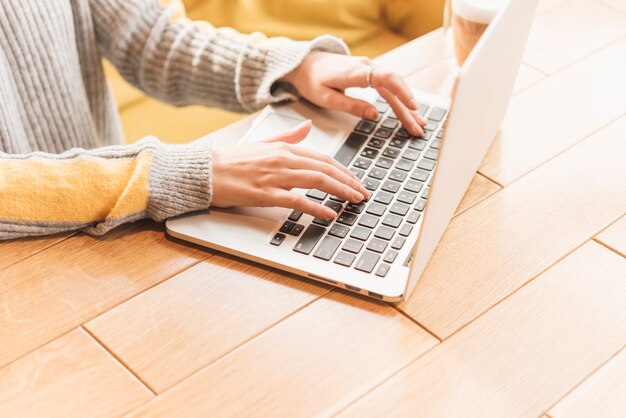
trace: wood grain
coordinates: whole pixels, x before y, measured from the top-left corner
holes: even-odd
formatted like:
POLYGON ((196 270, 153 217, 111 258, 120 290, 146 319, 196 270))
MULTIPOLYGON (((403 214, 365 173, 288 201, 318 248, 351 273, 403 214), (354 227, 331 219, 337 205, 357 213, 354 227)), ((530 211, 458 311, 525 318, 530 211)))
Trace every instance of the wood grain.
POLYGON ((596 237, 596 240, 617 252, 626 258, 626 216, 608 228, 596 237))
POLYGON ((374 384, 402 367, 407 361, 434 346, 437 340, 388 305, 337 292, 332 292, 217 362, 164 393, 131 415, 135 417, 156 416, 180 416, 191 417, 256 415, 261 416, 299 416, 305 411, 307 416, 328 415, 362 393, 374 384))
POLYGON ((592 241, 581 248, 454 336, 426 354, 350 407, 343 415, 356 417, 379 416, 461 417, 476 416, 503 417, 537 417, 570 389, 621 348, 626 340, 626 311, 622 308, 626 295, 626 260, 592 241))
POLYGON ((67 238, 71 234, 64 234, 47 237, 18 239, 0 242, 0 270, 4 269, 19 262, 24 259, 57 244, 67 238))
POLYGON ((151 223, 143 222, 120 228, 100 238, 78 235, 29 258, 27 262, 16 264, 0 272, 0 328, 0 366, 8 363, 144 290, 164 280, 209 256, 209 253, 168 241, 164 236, 162 227, 150 229, 151 223))
POLYGON ((477 174, 469 185, 468 189, 456 210, 455 216, 457 216, 498 191, 502 188, 480 174, 477 174))
POLYGON ((570 0, 559 7, 536 16, 530 34, 523 61, 546 73, 552 74, 594 51, 626 34, 626 15, 600 2, 587 0, 570 0))
POLYGON ((583 418, 588 417, 623 418, 626 412, 626 349, 622 349, 620 353, 610 360, 572 392, 554 406, 549 412, 553 418, 583 418))
POLYGON ((519 71, 514 89, 514 94, 515 94, 525 89, 539 81, 545 79, 546 75, 538 70, 533 68, 526 64, 522 63, 520 66, 519 71))
POLYGON ((328 288, 262 267, 241 260, 219 255, 201 263, 89 322, 86 327, 144 381, 159 393, 217 359, 327 292, 328 288))
POLYGON ((500 184, 507 185, 617 118, 626 112, 626 83, 626 38, 605 48, 571 67, 530 87, 513 97, 501 129, 501 134, 494 142, 480 168, 481 173, 500 184))
POLYGON ((623 186, 624 161, 626 154, 626 141, 621 140, 626 134, 626 116, 567 151, 458 217, 452 220, 413 295, 401 308, 442 339, 447 337, 499 301, 622 216, 626 207, 626 190, 623 186))
POLYGON ((15 418, 30 418, 34 417, 61 418, 107 417, 118 416, 148 401, 153 395, 133 376, 116 361, 82 330, 76 329, 5 367, 0 369, 0 416, 15 418))

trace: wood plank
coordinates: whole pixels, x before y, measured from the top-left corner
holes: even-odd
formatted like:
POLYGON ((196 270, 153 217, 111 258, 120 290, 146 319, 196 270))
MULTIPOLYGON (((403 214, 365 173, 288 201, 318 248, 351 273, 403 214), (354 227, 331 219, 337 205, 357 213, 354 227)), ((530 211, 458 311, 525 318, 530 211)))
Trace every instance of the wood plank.
POLYGON ((356 417, 377 416, 464 417, 470 416, 517 417, 537 417, 597 367, 613 355, 626 342, 626 311, 622 308, 626 295, 626 259, 591 241, 452 337, 417 360, 351 406, 343 415, 356 417))
POLYGON ((569 0, 539 0, 536 13, 537 15, 553 9, 561 5, 567 1, 571 1, 569 0))
POLYGON ((617 252, 626 258, 626 216, 620 220, 598 235, 595 239, 598 241, 617 252))
POLYGON ((233 258, 220 255, 201 263, 91 321, 86 326, 89 330, 146 383, 154 390, 159 393, 234 349, 300 308, 328 292, 328 288, 262 267, 233 258))
POLYGON ((335 291, 307 307, 222 359, 167 391, 130 416, 180 416, 191 417, 256 415, 261 416, 299 416, 304 410, 309 416, 329 415, 382 379, 437 343, 436 339, 388 305, 335 291))
POLYGON ((133 225, 119 228, 102 237, 97 238, 84 235, 78 235, 32 257, 26 262, 14 265, 0 272, 0 304, 3 314, 0 318, 0 365, 6 364, 148 288, 208 257, 209 253, 169 241, 164 235, 162 227, 146 222, 140 222, 133 225))
POLYGON ((582 418, 589 417, 622 418, 626 412, 626 348, 619 353, 572 392, 550 409, 550 413, 553 418, 582 418))
POLYGON ((0 270, 4 269, 48 248, 53 246, 66 239, 71 234, 61 234, 47 237, 35 238, 27 238, 4 241, 0 242, 0 270))
POLYGON ((498 191, 502 188, 490 180, 479 174, 477 174, 469 185, 468 189, 456 210, 455 216, 457 216, 463 212, 474 206, 498 191))
POLYGON ((541 14, 536 17, 532 27, 523 61, 545 73, 552 74, 609 43, 620 38, 626 34, 626 15, 600 2, 589 0, 571 0, 554 9, 541 14))
POLYGON ((401 306, 403 310, 441 338, 447 337, 499 301, 622 216, 626 207, 626 190, 623 186, 624 160, 626 153, 626 116, 572 148, 452 221, 411 298, 401 306))
POLYGON ((148 401, 153 395, 147 389, 82 330, 77 329, 59 338, 5 367, 0 370, 0 416, 14 418, 25 417, 69 418, 73 417, 118 416, 131 410, 148 401))
POLYGON ((530 87, 513 97, 501 129, 501 135, 495 139, 480 169, 481 173, 500 184, 507 185, 523 175, 622 115, 626 112, 626 95, 622 94, 626 89, 626 40, 626 38, 596 53, 573 66, 530 87))
POLYGON ((526 64, 522 63, 520 67, 516 82, 514 89, 514 94, 518 93, 539 81, 540 81, 546 78, 545 74, 533 68, 526 64))

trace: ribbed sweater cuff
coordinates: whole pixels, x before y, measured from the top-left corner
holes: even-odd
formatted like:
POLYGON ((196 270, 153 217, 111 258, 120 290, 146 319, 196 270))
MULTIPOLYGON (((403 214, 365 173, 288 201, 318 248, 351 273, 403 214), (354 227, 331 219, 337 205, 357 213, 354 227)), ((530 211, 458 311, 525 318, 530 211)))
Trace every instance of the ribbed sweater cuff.
POLYGON ((321 51, 349 55, 350 51, 344 41, 339 38, 329 35, 322 35, 311 41, 286 41, 278 44, 265 51, 262 57, 256 57, 244 56, 240 68, 238 98, 244 109, 251 112, 257 110, 265 104, 298 99, 298 93, 292 86, 286 83, 277 83, 277 81, 298 67, 311 51, 321 51))
POLYGON ((161 221, 173 216, 197 210, 207 209, 210 205, 212 193, 211 182, 211 159, 212 153, 210 144, 202 143, 195 143, 187 145, 168 145, 162 144, 156 149, 151 166, 149 176, 149 197, 147 209, 147 215, 156 220, 161 221))

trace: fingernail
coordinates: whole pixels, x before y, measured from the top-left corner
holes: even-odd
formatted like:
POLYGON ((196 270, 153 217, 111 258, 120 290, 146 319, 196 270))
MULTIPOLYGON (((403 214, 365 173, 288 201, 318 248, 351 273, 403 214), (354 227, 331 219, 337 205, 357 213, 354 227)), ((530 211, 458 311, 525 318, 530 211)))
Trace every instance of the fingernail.
POLYGON ((418 109, 418 105, 414 98, 411 98, 409 102, 409 104, 412 110, 416 110, 418 109))
POLYGON ((377 110, 372 108, 368 109, 367 109, 365 113, 365 119, 371 120, 375 120, 377 118, 378 114, 377 110))
POLYGON ((415 122, 412 124, 412 128, 413 130, 415 135, 419 135, 420 137, 424 133, 422 128, 415 122))
POLYGON ((357 191, 353 192, 353 200, 357 200, 355 201, 360 202, 364 200, 365 198, 365 196, 359 192, 355 192, 357 191))
POLYGON ((337 214, 334 210, 330 209, 327 209, 324 218, 328 220, 331 220, 335 218, 337 214))

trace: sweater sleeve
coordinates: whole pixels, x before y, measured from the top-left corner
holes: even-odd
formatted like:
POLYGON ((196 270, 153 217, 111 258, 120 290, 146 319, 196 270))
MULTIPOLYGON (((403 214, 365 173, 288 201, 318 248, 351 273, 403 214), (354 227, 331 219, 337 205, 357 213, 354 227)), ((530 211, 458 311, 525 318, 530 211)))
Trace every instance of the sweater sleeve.
POLYGON ((39 152, 22 155, 0 153, 0 240, 78 230, 99 236, 122 223, 148 218, 160 221, 172 216, 209 207, 211 199, 211 147, 204 142, 185 145, 166 145, 153 138, 146 138, 130 146, 114 146, 91 150, 73 149, 61 154, 48 154, 39 152))
POLYGON ((196 104, 222 107, 230 110, 252 112, 269 103, 295 99, 297 94, 290 86, 276 81, 297 67, 312 49, 345 54, 350 53, 344 42, 327 34, 308 42, 289 40, 285 38, 268 38, 259 33, 243 35, 229 28, 215 28, 205 22, 194 22, 185 17, 181 0, 90 0, 98 40, 106 58, 114 64, 125 79, 149 95, 174 105, 196 104))

